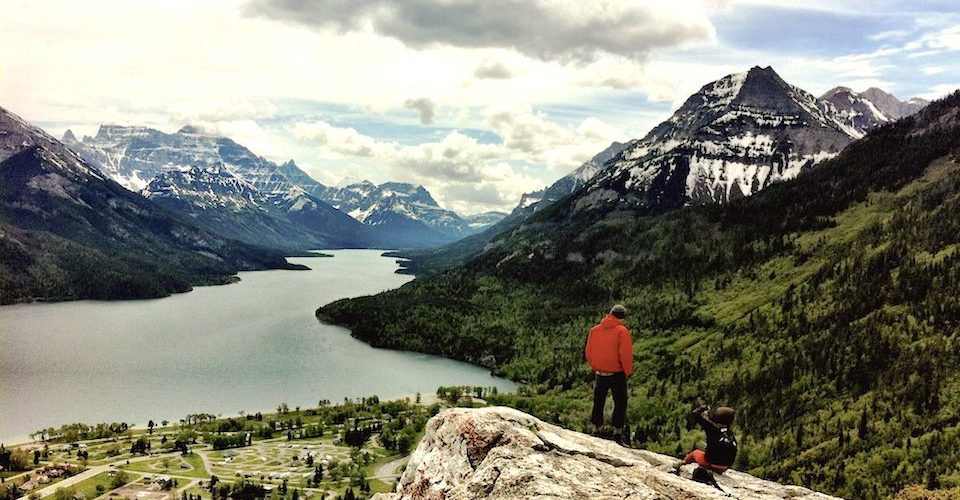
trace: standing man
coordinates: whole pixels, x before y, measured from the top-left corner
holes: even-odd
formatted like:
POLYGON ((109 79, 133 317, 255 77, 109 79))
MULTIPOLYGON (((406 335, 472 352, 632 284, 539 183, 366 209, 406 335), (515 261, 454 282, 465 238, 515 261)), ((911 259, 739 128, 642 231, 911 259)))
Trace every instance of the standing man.
POLYGON ((597 325, 590 330, 586 346, 586 360, 595 374, 595 384, 593 410, 591 420, 597 432, 602 425, 607 391, 612 392, 614 404, 612 422, 617 432, 617 440, 622 439, 625 422, 627 399, 627 378, 633 374, 633 361, 632 340, 630 331, 622 324, 627 312, 623 305, 617 304, 612 307, 609 314, 597 325))

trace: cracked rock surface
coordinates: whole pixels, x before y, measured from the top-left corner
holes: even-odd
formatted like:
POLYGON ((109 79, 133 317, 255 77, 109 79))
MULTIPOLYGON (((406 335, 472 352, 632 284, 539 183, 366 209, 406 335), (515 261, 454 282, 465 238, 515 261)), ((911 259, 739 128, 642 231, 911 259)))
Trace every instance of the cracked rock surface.
POLYGON ((610 441, 563 429, 511 408, 491 407, 476 409, 455 408, 443 411, 428 421, 425 436, 411 457, 394 493, 375 495, 376 500, 422 499, 426 500, 543 498, 548 499, 717 499, 737 498, 745 500, 778 499, 825 500, 835 498, 802 487, 782 485, 731 470, 716 478, 724 491, 689 479, 695 466, 686 466, 678 476, 663 470, 677 461, 670 457, 646 451, 628 449, 610 441))

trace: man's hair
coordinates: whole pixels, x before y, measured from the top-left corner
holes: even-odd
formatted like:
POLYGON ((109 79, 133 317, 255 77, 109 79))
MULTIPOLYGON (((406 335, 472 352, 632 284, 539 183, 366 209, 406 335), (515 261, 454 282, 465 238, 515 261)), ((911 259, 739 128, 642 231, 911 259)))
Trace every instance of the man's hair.
POLYGON ((728 426, 732 425, 735 417, 735 410, 732 408, 723 406, 715 409, 713 413, 712 419, 715 423, 728 426))
POLYGON ((621 304, 616 304, 610 309, 610 314, 620 319, 625 318, 626 314, 626 307, 621 304))

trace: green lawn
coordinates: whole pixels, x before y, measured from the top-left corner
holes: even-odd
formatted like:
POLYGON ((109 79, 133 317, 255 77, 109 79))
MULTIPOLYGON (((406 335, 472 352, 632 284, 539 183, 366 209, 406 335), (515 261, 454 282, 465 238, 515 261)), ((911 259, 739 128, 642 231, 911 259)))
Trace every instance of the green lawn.
POLYGON ((174 456, 136 462, 123 466, 124 469, 134 471, 151 474, 163 474, 173 476, 180 476, 207 479, 211 476, 206 470, 201 457, 198 454, 194 453, 183 456, 174 456), (192 466, 192 469, 184 469, 180 467, 181 461, 185 462, 192 466), (162 464, 165 459, 168 467, 164 468, 162 464))
POLYGON ((181 475, 206 479, 210 478, 210 473, 205 468, 202 458, 196 452, 179 457, 184 461, 191 465, 193 468, 189 470, 180 469, 177 474, 181 475))
MULTIPOLYGON (((100 495, 97 492, 97 486, 102 486, 104 493, 112 490, 111 483, 113 478, 106 471, 97 475, 80 482, 71 487, 76 493, 81 494, 87 499, 91 499, 100 495)), ((130 479, 134 479, 133 474, 130 479)))

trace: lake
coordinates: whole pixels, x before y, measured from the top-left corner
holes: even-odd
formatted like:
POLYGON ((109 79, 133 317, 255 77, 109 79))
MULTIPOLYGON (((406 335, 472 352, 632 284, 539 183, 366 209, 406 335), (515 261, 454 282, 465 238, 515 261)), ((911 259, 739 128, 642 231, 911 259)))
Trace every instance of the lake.
POLYGON ((240 273, 241 281, 232 285, 207 287, 161 299, 129 301, 91 301, 3 306, 0 312, 0 443, 24 441, 34 430, 75 422, 128 422, 143 427, 149 419, 177 421, 191 413, 235 415, 239 412, 273 411, 281 401, 291 406, 314 407, 322 399, 341 402, 344 398, 377 395, 383 398, 434 392, 439 385, 482 385, 511 391, 515 385, 476 366, 422 354, 375 349, 351 337, 347 329, 319 323, 314 316, 315 308, 341 298, 367 295, 401 286, 412 277, 396 274, 397 263, 374 250, 333 251, 334 258, 290 258, 291 262, 307 264, 311 271, 264 271, 240 273))

